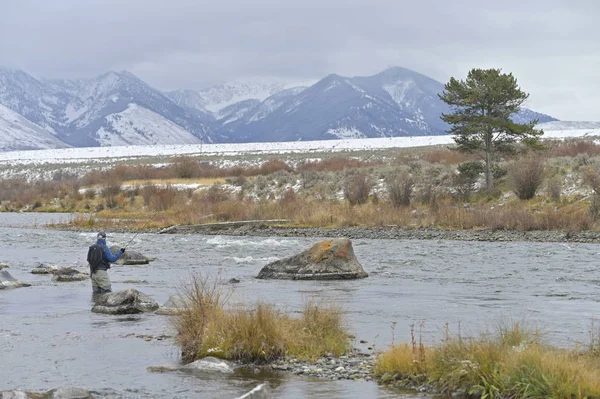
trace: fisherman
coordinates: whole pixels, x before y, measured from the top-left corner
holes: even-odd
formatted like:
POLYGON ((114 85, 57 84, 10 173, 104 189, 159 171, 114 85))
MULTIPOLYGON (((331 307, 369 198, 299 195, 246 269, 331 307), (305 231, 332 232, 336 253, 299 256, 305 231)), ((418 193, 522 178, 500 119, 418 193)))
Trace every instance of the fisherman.
POLYGON ((118 260, 125 253, 125 248, 121 248, 118 252, 113 255, 106 243, 106 234, 100 231, 97 235, 97 243, 89 247, 88 255, 87 259, 90 266, 90 275, 94 294, 100 294, 112 292, 110 278, 107 270, 110 269, 110 264, 118 260))

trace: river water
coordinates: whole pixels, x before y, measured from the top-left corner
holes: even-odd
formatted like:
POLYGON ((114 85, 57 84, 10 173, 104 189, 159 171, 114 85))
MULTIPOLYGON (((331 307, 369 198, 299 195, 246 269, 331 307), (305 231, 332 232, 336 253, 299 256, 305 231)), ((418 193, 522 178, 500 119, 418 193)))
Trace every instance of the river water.
MULTIPOLYGON (((598 264, 600 246, 592 244, 508 242, 504 243, 410 240, 353 240, 354 252, 370 277, 354 281, 294 281, 260 280, 254 278, 262 266, 273 260, 292 255, 309 247, 319 239, 311 238, 246 237, 139 234, 130 248, 157 259, 145 266, 112 266, 113 291, 133 287, 151 296, 161 305, 192 272, 222 273, 225 279, 234 278, 241 280, 235 287, 234 301, 250 302, 259 299, 278 304, 283 309, 295 312, 309 299, 315 298, 340 304, 359 348, 372 345, 381 350, 394 341, 410 340, 410 326, 414 324, 426 343, 435 343, 442 337, 446 323, 451 332, 469 335, 505 319, 523 319, 542 330, 551 344, 568 347, 588 339, 594 317, 600 316, 600 271, 598 264)), ((29 272, 39 262, 64 266, 84 267, 88 246, 95 241, 94 234, 43 229, 45 223, 68 219, 67 215, 37 214, 0 214, 0 263, 8 263, 10 273, 19 280, 32 283, 32 287, 0 291, 0 389, 49 389, 61 386, 77 386, 115 397, 132 398, 155 397, 178 398, 234 398, 267 380, 278 398, 412 398, 421 396, 400 393, 372 382, 328 381, 294 376, 283 373, 250 375, 239 373, 229 377, 178 373, 155 374, 145 370, 149 366, 176 364, 179 360, 178 351, 171 339, 145 341, 142 336, 172 335, 167 317, 151 314, 128 316, 110 316, 91 313, 91 282, 53 283, 47 275, 34 275, 29 272)), ((124 245, 133 235, 108 232, 110 244, 124 245)))

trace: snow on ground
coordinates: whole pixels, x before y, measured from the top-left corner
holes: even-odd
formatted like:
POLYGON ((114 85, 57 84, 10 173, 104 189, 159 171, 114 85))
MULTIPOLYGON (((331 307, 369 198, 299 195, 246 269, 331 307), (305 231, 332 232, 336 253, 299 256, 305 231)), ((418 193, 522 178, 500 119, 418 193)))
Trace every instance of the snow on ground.
POLYGON ((57 148, 67 146, 51 134, 38 125, 28 120, 19 114, 0 104, 0 151, 43 147, 44 148, 57 148))
MULTIPOLYGON (((0 165, 36 164, 49 163, 54 164, 92 162, 104 163, 126 158, 170 156, 181 155, 211 155, 232 156, 246 154, 268 154, 334 152, 348 150, 371 150, 391 148, 405 148, 435 145, 452 144, 453 140, 451 135, 442 135, 438 136, 423 136, 380 138, 350 139, 333 140, 257 143, 199 144, 176 145, 127 146, 75 148, 29 151, 0 152, 0 165)), ((563 138, 593 136, 600 136, 600 127, 595 129, 577 129, 551 130, 543 125, 539 126, 545 129, 544 138, 563 138)), ((565 125, 556 125, 561 129, 565 125)))
POLYGON ((188 144, 199 143, 199 139, 180 126, 158 114, 145 108, 141 107, 136 104, 131 103, 126 110, 116 114, 111 114, 105 118, 108 124, 108 130, 103 127, 98 130, 98 134, 99 140, 102 146, 126 146, 132 143, 141 143, 145 145, 152 145, 158 142, 169 143, 184 143, 188 144))

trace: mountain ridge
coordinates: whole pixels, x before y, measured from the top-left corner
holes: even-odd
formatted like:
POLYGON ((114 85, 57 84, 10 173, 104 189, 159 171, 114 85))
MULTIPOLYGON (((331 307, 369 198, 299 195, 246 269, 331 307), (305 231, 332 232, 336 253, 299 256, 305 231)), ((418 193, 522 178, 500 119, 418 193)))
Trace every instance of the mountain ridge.
MULTIPOLYGON (((401 67, 392 67, 371 76, 347 77, 332 73, 317 81, 258 80, 253 82, 235 82, 212 86, 198 91, 187 89, 164 92, 154 88, 128 71, 110 71, 89 79, 37 79, 21 70, 0 67, 0 104, 25 118, 38 128, 25 126, 25 122, 11 126, 22 126, 24 137, 38 132, 41 145, 50 145, 50 136, 69 146, 96 146, 226 142, 319 140, 349 138, 435 135, 445 134, 448 127, 438 116, 450 110, 437 96, 443 89, 443 84, 420 73, 401 67)), ((557 121, 549 116, 525 109, 513 119, 522 122, 537 118, 542 122, 557 121)))

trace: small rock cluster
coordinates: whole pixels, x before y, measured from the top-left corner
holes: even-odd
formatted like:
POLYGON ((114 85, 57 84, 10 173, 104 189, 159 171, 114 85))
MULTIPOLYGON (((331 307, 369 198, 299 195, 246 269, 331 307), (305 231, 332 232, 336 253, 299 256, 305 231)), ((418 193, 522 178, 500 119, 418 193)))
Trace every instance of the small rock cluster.
POLYGON ((331 354, 317 360, 315 364, 292 358, 286 358, 275 362, 267 366, 274 370, 285 371, 298 375, 309 376, 334 380, 346 380, 369 381, 374 379, 372 373, 375 362, 375 356, 372 354, 361 353, 356 351, 347 356, 345 355, 337 357, 331 354))
POLYGON ((7 270, 0 270, 0 289, 7 289, 25 287, 29 287, 30 285, 31 284, 24 283, 15 279, 7 270))
POLYGON ((0 399, 38 399, 42 398, 63 399, 93 399, 93 395, 88 391, 84 389, 71 387, 62 387, 44 392, 33 392, 20 390, 0 391, 0 399))

